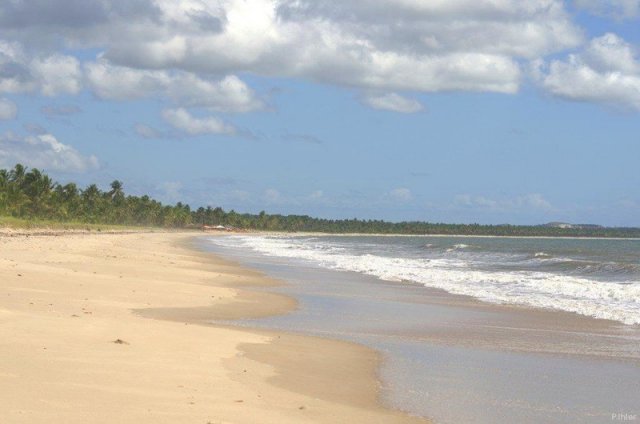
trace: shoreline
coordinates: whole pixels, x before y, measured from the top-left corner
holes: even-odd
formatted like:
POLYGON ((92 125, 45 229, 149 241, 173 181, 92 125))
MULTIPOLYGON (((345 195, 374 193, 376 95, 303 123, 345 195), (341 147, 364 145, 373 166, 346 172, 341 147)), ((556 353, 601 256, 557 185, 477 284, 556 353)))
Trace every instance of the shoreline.
MULTIPOLYGON (((600 360, 605 359, 640 364, 640 356, 637 352, 631 353, 622 348, 614 352, 611 345, 591 346, 589 351, 581 351, 564 347, 562 343, 575 337, 589 336, 616 339, 631 335, 640 336, 640 324, 627 324, 617 320, 600 318, 571 311, 544 307, 539 307, 518 303, 503 303, 487 301, 471 295, 452 293, 442 288, 426 286, 424 284, 411 281, 387 281, 376 276, 349 270, 337 270, 318 267, 319 272, 333 273, 341 280, 366 279, 410 294, 401 300, 407 304, 449 308, 472 313, 486 315, 481 322, 467 322, 465 327, 451 326, 447 323, 438 323, 446 325, 446 333, 441 328, 433 334, 425 329, 433 329, 427 324, 416 330, 402 331, 396 334, 400 337, 407 336, 436 344, 453 345, 453 339, 465 340, 467 346, 481 347, 490 350, 551 355, 600 360), (526 345, 522 343, 522 334, 554 334, 557 338, 551 343, 548 339, 542 344, 539 339, 526 345), (516 338, 520 339, 519 346, 509 343, 516 338), (480 340, 491 337, 491 345, 480 340), (489 333, 498 332, 503 333, 498 337, 489 333), (471 335, 470 328, 476 333, 471 335)), ((286 287, 278 292, 294 296, 286 287)), ((287 279, 276 272, 274 278, 287 279)), ((250 261, 246 266, 254 268, 250 261)), ((284 258, 275 258, 275 263, 284 258)), ((310 265, 307 273, 314 267, 310 265)))
POLYGON ((342 271, 247 251, 243 247, 221 243, 217 247, 214 239, 210 251, 290 283, 286 286, 275 288, 275 292, 292 295, 304 306, 291 314, 241 322, 249 328, 265 328, 350 341, 365 345, 383 354, 385 359, 380 375, 384 383, 384 404, 443 422, 595 422, 608 418, 613 410, 637 411, 637 380, 640 361, 638 346, 640 328, 563 311, 488 303, 469 296, 455 295, 420 285, 381 280, 374 276, 350 271, 342 271))
POLYGON ((640 237, 618 237, 570 236, 531 236, 487 235, 443 234, 420 234, 388 233, 336 233, 314 232, 295 232, 256 230, 251 229, 240 231, 223 232, 213 231, 204 231, 200 229, 185 229, 179 228, 173 229, 149 227, 134 227, 126 229, 108 228, 104 229, 62 228, 63 229, 43 227, 27 228, 0 227, 0 237, 39 236, 62 236, 70 234, 129 234, 152 233, 189 233, 195 236, 201 235, 210 236, 215 236, 229 234, 244 235, 298 236, 329 237, 362 237, 367 236, 384 237, 461 238, 483 238, 514 239, 544 239, 589 240, 602 240, 639 241, 640 237))
POLYGON ((201 325, 203 320, 264 316, 296 309, 296 301, 287 296, 250 289, 282 283, 188 245, 197 233, 151 233, 111 234, 107 239, 84 233, 55 237, 30 235, 0 238, 0 278, 4 292, 0 297, 0 324, 6 337, 0 342, 0 395, 5 405, 5 423, 43 421, 55 423, 94 422, 255 422, 257 416, 261 422, 362 422, 415 423, 428 421, 382 407, 377 372, 380 356, 371 349, 348 342, 216 324, 201 325))
MULTIPOLYGON (((578 236, 520 236, 498 235, 475 235, 453 234, 408 234, 400 233, 396 234, 390 233, 333 233, 311 232, 293 232, 254 230, 250 230, 246 232, 235 233, 240 235, 244 234, 282 236, 301 236, 305 237, 309 236, 326 237, 364 237, 368 236, 377 237, 419 237, 426 238, 430 237, 447 238, 482 238, 527 239, 556 239, 579 240, 630 240, 635 241, 640 240, 640 237, 600 237, 586 236, 582 237, 578 236)), ((205 232, 202 234, 215 236, 219 233, 205 232)), ((221 233, 225 235, 230 233, 221 233)))

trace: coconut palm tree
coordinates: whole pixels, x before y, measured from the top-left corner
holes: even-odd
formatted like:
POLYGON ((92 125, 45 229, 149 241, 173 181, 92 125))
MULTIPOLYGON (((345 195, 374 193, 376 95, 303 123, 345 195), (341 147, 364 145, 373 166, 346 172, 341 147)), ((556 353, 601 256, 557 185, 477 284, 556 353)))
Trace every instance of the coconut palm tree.
POLYGON ((29 204, 28 207, 30 215, 34 217, 44 218, 49 217, 48 215, 52 205, 51 204, 50 199, 54 186, 53 182, 49 176, 34 168, 24 175, 22 191, 26 194, 29 200, 29 204))
POLYGON ((0 169, 0 215, 3 215, 7 213, 7 193, 9 181, 9 172, 3 169, 0 169))

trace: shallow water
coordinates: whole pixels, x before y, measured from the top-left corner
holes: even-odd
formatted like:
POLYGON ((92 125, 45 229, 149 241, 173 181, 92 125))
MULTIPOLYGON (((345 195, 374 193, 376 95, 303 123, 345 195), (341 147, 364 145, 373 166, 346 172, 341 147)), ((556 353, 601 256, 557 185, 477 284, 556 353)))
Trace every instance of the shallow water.
POLYGON ((300 263, 323 268, 358 272, 390 281, 407 281, 445 290, 450 293, 472 296, 487 302, 516 304, 568 311, 603 319, 617 320, 626 324, 640 324, 640 240, 459 237, 424 237, 250 235, 224 237, 214 242, 232 248, 243 248, 266 256, 283 258, 300 263))
POLYGON ((392 406, 445 423, 473 422, 484 423, 518 422, 523 423, 556 422, 611 422, 611 414, 639 414, 640 402, 640 330, 636 327, 603 320, 596 320, 565 312, 543 311, 487 304, 465 296, 454 296, 415 283, 383 281, 370 275, 324 268, 308 261, 269 256, 261 252, 227 242, 222 238, 201 241, 204 248, 237 260, 291 284, 277 290, 300 299, 300 310, 287 315, 257 320, 244 320, 241 324, 313 334, 359 342, 383 352, 385 359, 381 372, 384 399, 392 406))

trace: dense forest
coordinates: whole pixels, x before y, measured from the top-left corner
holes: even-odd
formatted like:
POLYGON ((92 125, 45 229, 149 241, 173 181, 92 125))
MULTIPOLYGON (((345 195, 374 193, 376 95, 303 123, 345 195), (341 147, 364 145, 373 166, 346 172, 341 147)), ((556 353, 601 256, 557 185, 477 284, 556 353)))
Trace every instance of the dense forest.
POLYGON ((297 232, 354 233, 482 235, 521 236, 626 237, 640 237, 640 228, 610 228, 591 226, 576 228, 560 228, 553 226, 528 226, 430 223, 426 222, 402 222, 396 223, 377 220, 343 219, 339 220, 322 219, 297 215, 273 215, 262 212, 258 214, 239 213, 232 210, 227 212, 221 208, 203 207, 193 210, 186 204, 165 205, 147 196, 133 196, 125 194, 122 182, 115 180, 105 192, 94 184, 81 189, 75 183, 58 184, 39 169, 29 169, 19 164, 10 170, 0 169, 0 215, 35 220, 51 220, 63 222, 71 222, 176 228, 199 228, 203 225, 222 225, 238 229, 297 232))

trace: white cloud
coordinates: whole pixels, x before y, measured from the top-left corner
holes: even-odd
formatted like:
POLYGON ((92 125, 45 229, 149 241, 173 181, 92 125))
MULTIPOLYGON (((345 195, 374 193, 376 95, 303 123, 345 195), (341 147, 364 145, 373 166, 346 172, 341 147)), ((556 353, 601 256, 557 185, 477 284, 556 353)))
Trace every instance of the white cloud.
POLYGON ((233 134, 236 132, 234 127, 225 123, 221 120, 215 117, 195 118, 186 110, 182 108, 176 109, 167 109, 162 112, 163 119, 175 128, 185 132, 191 135, 216 134, 233 134))
POLYGON ((15 93, 33 91, 36 87, 28 68, 28 61, 19 43, 6 41, 0 39, 0 92, 11 93, 15 93))
POLYGON ((10 120, 14 119, 17 115, 18 110, 16 104, 8 99, 4 98, 0 98, 0 120, 10 120))
POLYGON ((579 8, 586 10, 597 15, 608 16, 617 19, 631 19, 640 15, 640 0, 574 0, 574 5, 579 8))
POLYGON ((32 57, 26 53, 19 43, 0 40, 0 92, 20 93, 25 92, 39 92, 47 96, 53 96, 59 94, 76 94, 81 90, 83 77, 78 60, 74 57, 57 53, 32 57))
POLYGON ((99 163, 95 156, 85 156, 69 145, 61 143, 51 134, 30 135, 23 138, 12 133, 6 133, 0 136, 0 164, 5 167, 12 166, 17 163, 22 163, 29 166, 50 170, 72 172, 81 172, 99 168, 99 163))
POLYGON ((259 109, 263 107, 262 102, 255 98, 255 93, 244 82, 234 75, 227 76, 218 81, 207 81, 189 73, 184 73, 179 76, 172 79, 172 83, 167 87, 168 95, 178 103, 187 106, 195 106, 206 107, 213 111, 226 112, 247 112, 259 109))
MULTIPOLYGON (((105 50, 100 60, 84 68, 95 92, 105 98, 140 98, 159 91, 183 107, 208 107, 216 111, 247 111, 259 108, 260 104, 245 83, 232 75, 244 72, 275 77, 295 77, 358 88, 366 92, 422 91, 427 92, 455 90, 515 93, 519 88, 521 77, 520 60, 536 58, 577 46, 582 42, 582 32, 571 20, 561 0, 451 0, 447 1, 391 0, 368 1, 310 0, 232 0, 176 2, 172 0, 117 2, 89 1, 85 4, 75 0, 67 7, 59 7, 70 13, 57 13, 41 1, 13 4, 0 12, 0 35, 39 47, 52 45, 52 27, 66 46, 105 50), (203 75, 229 76, 213 82, 203 75)), ((396 106, 393 110, 417 109, 416 104, 396 106)))
POLYGON ((411 200, 412 199, 412 195, 411 191, 407 188, 396 188, 389 193, 390 197, 395 200, 401 202, 407 202, 411 200))
POLYGON ((77 94, 82 88, 82 74, 79 61, 73 57, 56 54, 48 57, 34 59, 30 65, 30 69, 36 80, 39 81, 41 93, 47 96, 54 96, 60 94, 77 94))
POLYGON ((423 106, 418 101, 401 96, 396 93, 388 93, 386 94, 372 94, 364 97, 364 102, 372 108, 386 110, 403 113, 414 113, 423 110, 423 106))
POLYGON ((513 198, 494 199, 483 196, 474 196, 467 194, 457 195, 454 199, 454 205, 467 208, 477 208, 495 211, 509 211, 517 209, 551 210, 554 207, 540 193, 533 193, 513 198))
POLYGON ((171 79, 166 72, 151 70, 140 70, 117 66, 113 66, 105 61, 98 61, 85 64, 85 70, 88 82, 90 86, 97 96, 105 99, 116 100, 128 100, 146 97, 164 90, 166 86, 170 84, 171 79))
POLYGON ((537 76, 542 87, 554 95, 572 100, 598 102, 640 109, 640 61, 635 57, 635 48, 616 35, 609 33, 601 37, 594 38, 582 52, 570 55, 566 60, 554 60, 548 66, 543 63, 537 71, 537 76))
POLYGON ((234 75, 229 75, 217 81, 205 80, 192 73, 184 72, 173 72, 158 70, 142 70, 113 65, 104 60, 85 64, 85 69, 90 86, 99 97, 114 100, 125 100, 149 97, 165 97, 171 99, 179 105, 205 107, 214 111, 231 112, 246 112, 259 109, 263 106, 261 101, 255 98, 255 93, 244 82, 234 75))
MULTIPOLYGON (((28 1, 15 1, 5 2, 0 12, 0 25, 7 30, 14 30, 29 27, 39 27, 55 29, 57 34, 65 35, 65 31, 89 29, 93 30, 97 26, 124 17, 130 20, 149 18, 154 17, 154 0, 105 1, 101 0, 60 0, 53 2, 46 0, 30 0, 28 1)), ((42 41, 56 41, 46 39, 42 41)))

